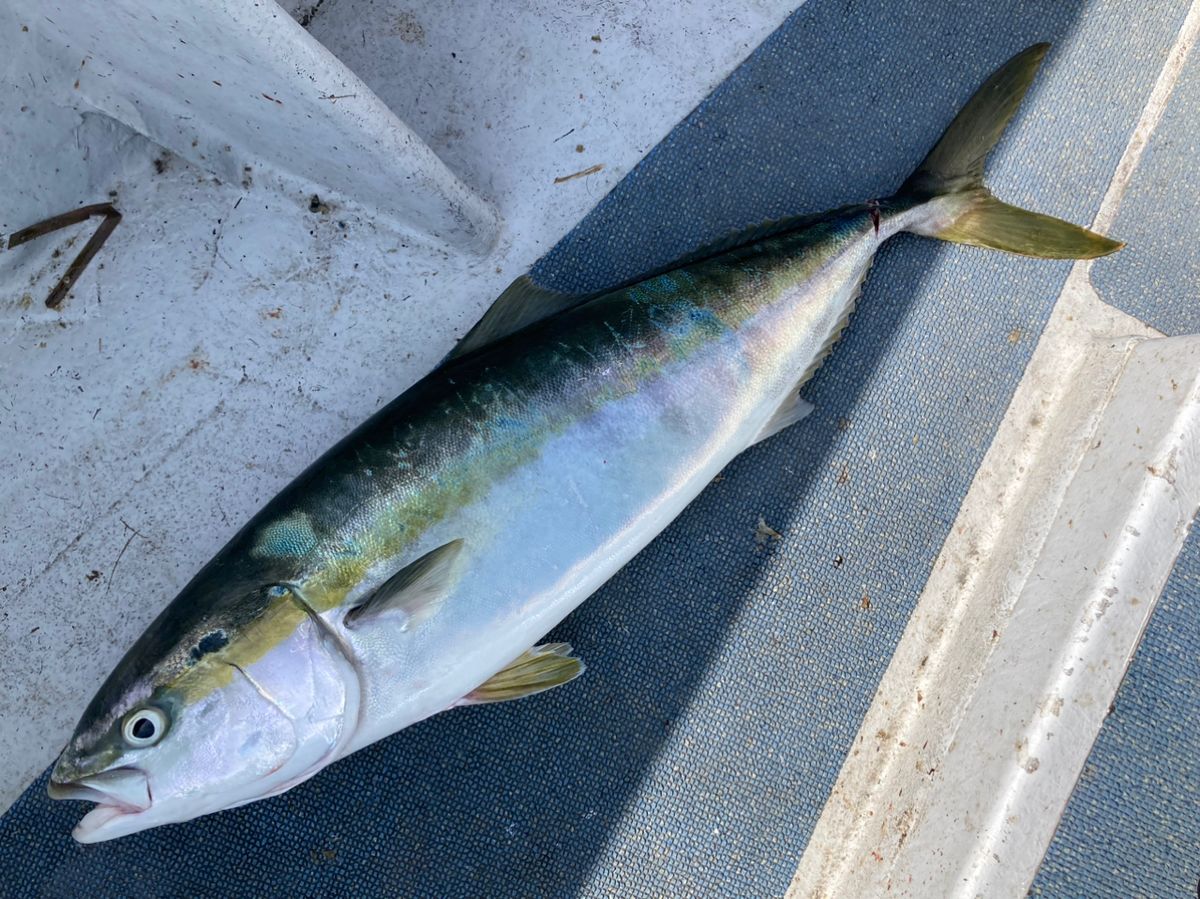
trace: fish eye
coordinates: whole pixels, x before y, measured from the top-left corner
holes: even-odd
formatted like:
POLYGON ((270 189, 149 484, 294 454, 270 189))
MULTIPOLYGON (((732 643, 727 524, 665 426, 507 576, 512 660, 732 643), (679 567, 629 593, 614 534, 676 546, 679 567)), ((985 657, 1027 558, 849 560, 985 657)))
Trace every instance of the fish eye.
POLYGON ((128 744, 135 747, 148 747, 158 742, 165 733, 167 728, 167 719, 163 712, 156 708, 150 707, 146 707, 136 710, 127 717, 122 728, 123 737, 128 744))

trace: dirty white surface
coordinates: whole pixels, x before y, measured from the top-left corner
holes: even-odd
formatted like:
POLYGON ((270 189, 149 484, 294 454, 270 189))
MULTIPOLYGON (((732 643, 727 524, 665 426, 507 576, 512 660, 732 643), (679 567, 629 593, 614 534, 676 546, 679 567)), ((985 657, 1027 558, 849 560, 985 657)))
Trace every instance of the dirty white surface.
MULTIPOLYGON (((806 848, 787 896, 1023 896, 1036 872, 1200 503, 1200 335, 1168 338, 1104 302, 1090 284, 1091 262, 1076 263, 988 454, 980 467, 806 848)), ((1116 170, 1092 227, 1107 232, 1200 31, 1199 3, 1192 6, 1116 170)))
MULTIPOLYGON (((356 184, 344 180, 312 201, 321 172, 288 165, 275 143, 296 147, 313 137, 277 127, 277 103, 261 102, 274 142, 262 139, 250 106, 212 154, 192 146, 186 126, 147 105, 173 96, 166 90, 137 97, 141 117, 122 116, 188 155, 187 160, 96 109, 128 112, 134 100, 105 94, 123 61, 110 53, 50 44, 74 40, 39 4, 11 3, 0 7, 1 235, 81 205, 112 199, 125 217, 57 313, 44 308, 44 298, 95 225, 86 223, 0 253, 0 445, 10 474, 0 492, 0 661, 6 686, 0 701, 0 810, 53 760, 94 688, 154 615, 256 509, 328 446, 430 368, 510 281, 549 248, 789 13, 794 3, 762 0, 715 19, 707 3, 526 2, 498 8, 478 3, 328 2, 289 10, 445 162, 469 195, 479 195, 503 219, 499 239, 487 257, 413 235, 383 198, 354 200, 356 184), (80 75, 102 56, 106 68, 80 75)), ((332 98, 321 129, 365 127, 332 98)), ((275 91, 298 90, 277 59, 252 61, 275 73, 275 91)), ((259 52, 287 54, 285 21, 278 35, 260 35, 259 52)), ((189 3, 195 22, 203 10, 229 16, 235 4, 189 3)), ((293 45, 314 58, 307 36, 292 28, 293 45)), ((341 84, 358 84, 324 60, 341 84)))
POLYGON ((1024 584, 940 762, 936 790, 897 856, 892 875, 902 896, 998 896, 1023 894, 1028 888, 1175 561, 1200 502, 1200 335, 1138 341, 1130 350, 1111 397, 1024 584))
POLYGON ((25 25, 20 56, 35 79, 41 77, 50 90, 68 88, 71 106, 107 116, 227 182, 253 182, 252 169, 267 169, 356 204, 375 218, 388 218, 398 227, 433 236, 467 252, 485 253, 495 241, 498 223, 494 212, 478 193, 466 187, 436 156, 361 80, 276 4, 215 0, 199 4, 173 0, 149 5, 132 0, 97 3, 54 0, 11 0, 8 11, 25 25))

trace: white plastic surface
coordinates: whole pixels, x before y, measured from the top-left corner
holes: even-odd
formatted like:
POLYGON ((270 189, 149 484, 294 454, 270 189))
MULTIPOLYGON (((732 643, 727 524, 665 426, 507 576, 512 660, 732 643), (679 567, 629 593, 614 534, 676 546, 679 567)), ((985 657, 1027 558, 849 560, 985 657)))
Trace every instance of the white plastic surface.
POLYGON ((1071 366, 1063 385, 1078 405, 1057 415, 1050 403, 1041 408, 1047 433, 1003 472, 986 464, 956 528, 959 537, 945 547, 800 865, 790 895, 1002 896, 1023 894, 1031 882, 1200 503, 1200 335, 1176 338, 1093 340, 1074 358, 1060 351, 1055 358, 1071 366), (992 504, 984 516, 975 503, 992 504))
POLYGON ((247 171, 265 166, 296 179, 303 188, 353 202, 404 227, 469 251, 484 253, 497 237, 498 220, 487 203, 458 179, 369 88, 274 2, 157 0, 153 4, 133 0, 9 0, 10 12, 30 29, 22 38, 37 54, 25 57, 50 90, 60 90, 73 107, 101 112, 227 182, 247 180, 247 171))
POLYGON ((895 860, 892 877, 902 884, 900 895, 983 896, 1021 895, 1028 887, 1055 829, 1200 503, 1200 336, 1144 340, 1134 346, 1091 443, 1070 486, 954 736, 941 759, 929 805, 895 860))

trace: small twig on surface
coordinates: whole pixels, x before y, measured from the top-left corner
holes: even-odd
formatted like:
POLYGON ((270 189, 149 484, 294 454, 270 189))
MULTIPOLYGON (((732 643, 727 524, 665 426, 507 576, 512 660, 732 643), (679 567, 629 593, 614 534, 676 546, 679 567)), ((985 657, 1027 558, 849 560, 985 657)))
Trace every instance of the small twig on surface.
POLYGON ((86 206, 49 218, 16 232, 9 237, 7 248, 11 249, 29 241, 96 216, 103 216, 103 221, 70 265, 51 291, 45 302, 48 308, 57 309, 90 262, 106 241, 121 219, 121 215, 110 202, 86 206))
POLYGON ((145 540, 145 536, 122 519, 121 522, 130 533, 118 555, 112 567, 105 592, 106 597, 111 589, 113 583, 116 570, 123 556, 130 545, 134 537, 140 537, 145 540))
POLYGON ((585 177, 599 172, 604 169, 604 164, 596 164, 580 171, 564 176, 559 176, 554 179, 555 184, 566 182, 576 178, 585 177))

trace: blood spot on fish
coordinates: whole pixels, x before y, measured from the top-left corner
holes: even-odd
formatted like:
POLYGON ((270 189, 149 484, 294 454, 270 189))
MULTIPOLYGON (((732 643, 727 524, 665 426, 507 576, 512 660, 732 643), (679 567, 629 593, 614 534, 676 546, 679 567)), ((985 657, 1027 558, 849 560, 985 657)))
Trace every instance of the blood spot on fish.
POLYGON ((870 217, 874 227, 875 234, 878 236, 881 222, 881 215, 879 210, 880 206, 880 201, 876 200, 871 200, 866 203, 868 208, 870 217))
POLYGON ((203 656, 221 649, 229 643, 229 639, 224 630, 216 630, 205 635, 191 650, 190 655, 193 662, 198 662, 203 656))

